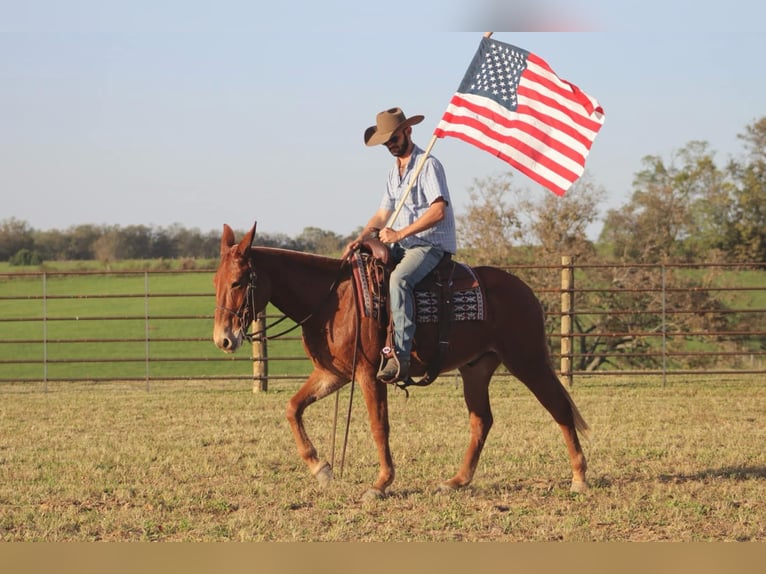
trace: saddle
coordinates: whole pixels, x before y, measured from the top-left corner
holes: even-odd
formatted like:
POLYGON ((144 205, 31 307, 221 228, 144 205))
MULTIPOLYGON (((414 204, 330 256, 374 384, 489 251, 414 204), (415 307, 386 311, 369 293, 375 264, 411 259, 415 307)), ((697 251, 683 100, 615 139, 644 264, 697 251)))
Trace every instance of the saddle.
MULTIPOLYGON (((424 386, 433 382, 438 376, 449 346, 449 332, 452 321, 481 320, 485 317, 484 298, 478 277, 469 266, 452 260, 451 254, 447 253, 438 264, 415 288, 416 323, 437 323, 437 354, 426 366, 426 375, 418 382, 411 380, 397 384, 403 388, 410 385, 424 386)), ((386 348, 391 349, 393 327, 388 306, 388 281, 394 265, 391 261, 389 249, 378 238, 366 238, 362 243, 359 250, 355 252, 352 262, 355 291, 359 306, 365 317, 371 317, 387 329, 386 348)))

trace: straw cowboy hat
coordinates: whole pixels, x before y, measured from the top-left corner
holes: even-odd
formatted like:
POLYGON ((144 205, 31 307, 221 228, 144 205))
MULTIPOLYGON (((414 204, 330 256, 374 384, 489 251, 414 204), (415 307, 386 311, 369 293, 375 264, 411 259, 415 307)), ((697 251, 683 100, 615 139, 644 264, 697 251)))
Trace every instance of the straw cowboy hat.
POLYGON ((400 108, 392 108, 376 114, 376 125, 366 129, 364 135, 364 141, 367 146, 372 146, 385 143, 398 128, 405 126, 410 126, 419 123, 424 119, 424 115, 417 115, 407 118, 404 113, 400 108))

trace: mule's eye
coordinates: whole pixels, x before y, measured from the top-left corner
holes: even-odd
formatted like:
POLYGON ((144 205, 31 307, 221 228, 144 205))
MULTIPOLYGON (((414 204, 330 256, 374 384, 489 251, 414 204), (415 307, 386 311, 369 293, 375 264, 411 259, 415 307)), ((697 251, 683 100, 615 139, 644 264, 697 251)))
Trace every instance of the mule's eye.
POLYGON ((240 281, 235 281, 231 284, 231 288, 233 289, 237 289, 242 286, 240 281))

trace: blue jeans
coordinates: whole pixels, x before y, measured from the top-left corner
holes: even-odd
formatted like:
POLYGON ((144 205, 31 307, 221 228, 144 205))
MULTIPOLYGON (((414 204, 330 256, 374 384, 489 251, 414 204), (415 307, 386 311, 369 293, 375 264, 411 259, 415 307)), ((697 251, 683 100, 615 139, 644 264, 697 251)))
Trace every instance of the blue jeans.
POLYGON ((393 323, 393 342, 397 357, 401 360, 408 361, 410 355, 415 329, 415 320, 414 287, 430 273, 439 263, 444 253, 441 248, 433 246, 417 246, 404 249, 396 243, 391 249, 392 255, 396 264, 390 276, 389 291, 390 306, 393 323))

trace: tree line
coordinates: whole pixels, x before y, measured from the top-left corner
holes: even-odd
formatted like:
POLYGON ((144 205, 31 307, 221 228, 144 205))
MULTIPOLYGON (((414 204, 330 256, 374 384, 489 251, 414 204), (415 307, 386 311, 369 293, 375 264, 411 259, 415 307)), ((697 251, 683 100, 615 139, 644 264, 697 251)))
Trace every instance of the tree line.
MULTIPOLYGON (((714 260, 721 259, 757 262, 766 260, 766 116, 747 126, 739 136, 745 150, 742 156, 719 166, 708 142, 692 141, 668 157, 646 156, 634 178, 632 195, 627 203, 606 213, 598 239, 590 240, 588 230, 602 219, 598 208, 607 192, 586 175, 563 197, 540 193, 531 198, 510 172, 477 180, 468 191, 470 202, 466 211, 457 217, 460 257, 475 263, 503 264, 555 257, 566 254, 587 260, 595 258, 636 262, 714 260)), ((185 228, 180 223, 166 228, 143 225, 117 226, 82 224, 63 230, 35 230, 23 221, 13 218, 0 221, 0 259, 20 265, 60 260, 96 260, 107 262, 127 259, 218 258, 219 232, 185 228)), ((336 256, 357 231, 347 236, 310 226, 295 238, 282 234, 257 234, 257 244, 336 256)))
MULTIPOLYGON (((203 232, 196 228, 189 229, 177 224, 167 227, 159 227, 144 225, 114 226, 85 224, 73 226, 64 230, 35 230, 26 222, 11 218, 0 222, 0 260, 8 261, 13 265, 38 265, 47 261, 64 261, 93 260, 108 263, 122 260, 141 259, 173 259, 182 258, 205 259, 217 259, 220 251, 220 231, 203 232)), ((255 244, 325 254, 337 254, 351 238, 310 226, 295 238, 282 234, 257 233, 255 244)))

